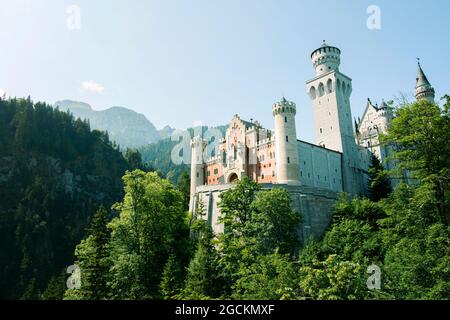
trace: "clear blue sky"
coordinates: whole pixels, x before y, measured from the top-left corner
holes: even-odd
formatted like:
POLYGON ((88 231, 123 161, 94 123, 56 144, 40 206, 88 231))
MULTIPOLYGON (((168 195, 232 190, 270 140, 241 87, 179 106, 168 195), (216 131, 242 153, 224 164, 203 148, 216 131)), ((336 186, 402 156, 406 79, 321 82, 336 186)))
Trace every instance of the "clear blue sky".
POLYGON ((0 88, 12 96, 27 96, 50 103, 63 99, 83 100, 99 110, 116 105, 125 106, 144 114, 159 128, 167 124, 179 128, 190 127, 196 120, 208 125, 225 124, 236 112, 246 119, 258 119, 265 127, 272 128, 271 104, 283 96, 297 103, 297 122, 299 138, 313 141, 311 104, 305 90, 305 81, 314 76, 309 54, 321 44, 323 39, 342 50, 341 71, 353 79, 352 116, 361 116, 368 96, 374 101, 389 100, 400 91, 412 93, 417 70, 416 57, 421 57, 424 69, 439 97, 450 91, 450 40, 450 0, 420 1, 355 0, 351 1, 187 0, 182 1, 104 0, 73 0, 69 1, 39 0, 0 0, 0 88), (381 8, 381 30, 370 30, 366 27, 367 7, 373 3, 381 8), (81 30, 71 30, 67 26, 67 7, 74 4, 81 8, 81 30))

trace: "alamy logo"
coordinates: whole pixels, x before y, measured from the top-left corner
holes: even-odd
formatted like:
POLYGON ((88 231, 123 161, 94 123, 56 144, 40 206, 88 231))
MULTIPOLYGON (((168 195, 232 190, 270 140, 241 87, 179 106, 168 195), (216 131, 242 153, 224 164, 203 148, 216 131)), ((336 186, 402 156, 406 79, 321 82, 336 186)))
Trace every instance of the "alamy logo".
POLYGON ((67 280, 66 284, 68 289, 73 289, 77 290, 81 288, 81 269, 76 265, 72 265, 67 268, 67 274, 71 274, 67 280))
POLYGON ((367 9, 367 13, 369 16, 367 20, 367 28, 370 30, 381 30, 381 10, 379 6, 375 5, 370 5, 367 9))
POLYGON ((66 12, 69 15, 66 22, 67 28, 72 31, 73 30, 80 30, 81 28, 81 10, 79 6, 75 5, 71 5, 67 7, 66 12))
POLYGON ((380 290, 381 288, 381 271, 380 267, 374 264, 368 267, 367 272, 370 275, 367 280, 367 288, 370 290, 380 290))

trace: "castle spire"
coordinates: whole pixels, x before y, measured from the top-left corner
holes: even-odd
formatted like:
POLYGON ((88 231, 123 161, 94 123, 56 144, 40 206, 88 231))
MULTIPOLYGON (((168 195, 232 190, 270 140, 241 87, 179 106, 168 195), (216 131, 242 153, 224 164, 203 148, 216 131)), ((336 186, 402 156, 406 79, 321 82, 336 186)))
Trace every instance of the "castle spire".
POLYGON ((424 99, 430 101, 430 102, 434 102, 435 96, 435 91, 428 80, 421 66, 419 57, 418 59, 417 57, 418 63, 418 74, 416 79, 415 96, 417 101, 424 99))

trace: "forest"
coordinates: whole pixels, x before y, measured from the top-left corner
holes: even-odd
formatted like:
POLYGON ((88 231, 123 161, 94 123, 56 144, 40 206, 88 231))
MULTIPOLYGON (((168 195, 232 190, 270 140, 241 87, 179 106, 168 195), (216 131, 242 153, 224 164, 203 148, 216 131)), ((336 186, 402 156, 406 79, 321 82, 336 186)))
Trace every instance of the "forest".
POLYGON ((166 179, 164 174, 152 171, 141 160, 138 151, 120 152, 109 140, 105 133, 90 131, 89 124, 41 104, 25 100, 0 101, 0 260, 0 298, 66 300, 226 299, 323 300, 380 299, 427 299, 446 300, 450 298, 450 230, 449 225, 450 97, 446 96, 442 106, 424 101, 398 107, 388 135, 382 137, 385 144, 393 145, 397 171, 409 172, 415 183, 391 185, 389 178, 399 172, 388 172, 374 157, 369 170, 368 197, 354 197, 341 193, 333 209, 332 221, 322 238, 299 240, 298 229, 303 214, 292 209, 289 193, 284 189, 261 190, 259 185, 249 179, 242 179, 235 187, 222 194, 220 204, 225 233, 215 235, 204 219, 205 211, 202 203, 193 214, 187 211, 189 196, 189 174, 180 172, 178 179, 166 179), (80 269, 80 287, 67 289, 65 269, 74 263, 80 269), (381 269, 381 287, 374 289, 368 287, 368 268, 373 264, 381 269))
POLYGON ((127 170, 139 168, 143 169, 139 154, 130 150, 122 154, 110 141, 106 133, 91 130, 88 122, 75 119, 69 114, 58 111, 43 103, 34 103, 29 99, 0 99, 0 299, 39 299, 52 298, 47 296, 49 285, 63 282, 66 268, 73 262, 73 252, 76 245, 81 241, 94 214, 100 206, 110 207, 124 196, 121 178, 127 170))

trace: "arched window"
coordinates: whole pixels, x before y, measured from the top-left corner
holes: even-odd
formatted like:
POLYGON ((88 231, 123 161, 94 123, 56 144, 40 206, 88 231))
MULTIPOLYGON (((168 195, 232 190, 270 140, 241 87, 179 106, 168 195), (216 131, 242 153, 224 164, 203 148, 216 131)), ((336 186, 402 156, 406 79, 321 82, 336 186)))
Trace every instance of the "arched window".
POLYGON ((313 101, 317 96, 316 90, 314 86, 312 86, 309 91, 309 92, 310 97, 313 101))
POLYGON ((318 87, 319 91, 319 96, 322 97, 324 95, 325 91, 325 89, 323 83, 320 83, 318 87))
POLYGON ((330 78, 327 82, 327 93, 332 93, 333 89, 333 86, 332 81, 330 78))

